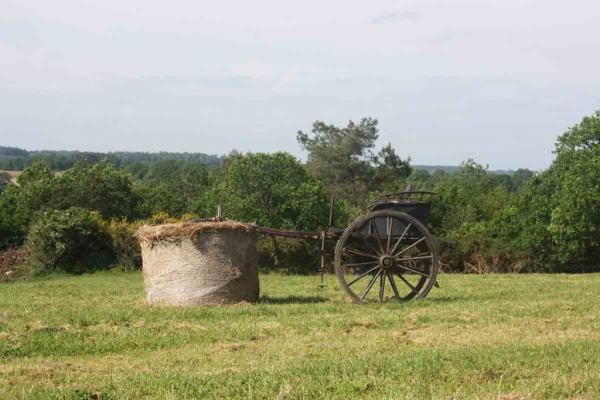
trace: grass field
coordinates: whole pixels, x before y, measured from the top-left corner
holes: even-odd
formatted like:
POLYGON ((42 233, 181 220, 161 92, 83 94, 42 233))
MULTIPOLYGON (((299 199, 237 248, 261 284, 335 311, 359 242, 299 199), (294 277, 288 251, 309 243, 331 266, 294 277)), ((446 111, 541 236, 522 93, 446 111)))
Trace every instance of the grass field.
POLYGON ((259 304, 224 307, 179 309, 146 306, 143 297, 143 285, 140 273, 108 272, 82 276, 56 276, 30 281, 0 284, 0 398, 158 399, 213 398, 318 399, 322 398, 423 399, 600 399, 600 274, 580 275, 495 275, 481 276, 443 275, 440 279, 442 289, 434 289, 427 301, 404 304, 356 306, 348 303, 334 276, 327 276, 325 289, 318 288, 318 277, 261 275, 262 299, 259 304))

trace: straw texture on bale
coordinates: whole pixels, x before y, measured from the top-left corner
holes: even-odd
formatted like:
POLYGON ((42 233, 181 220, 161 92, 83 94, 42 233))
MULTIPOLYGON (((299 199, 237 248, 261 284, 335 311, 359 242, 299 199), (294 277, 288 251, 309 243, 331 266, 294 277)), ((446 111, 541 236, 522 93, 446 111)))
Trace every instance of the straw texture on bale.
POLYGON ((147 301, 152 304, 185 305, 211 305, 230 304, 245 301, 251 302, 257 300, 259 295, 259 285, 257 269, 256 232, 253 226, 234 221, 206 221, 202 222, 168 224, 153 226, 142 226, 136 234, 140 242, 142 253, 144 282, 147 301))

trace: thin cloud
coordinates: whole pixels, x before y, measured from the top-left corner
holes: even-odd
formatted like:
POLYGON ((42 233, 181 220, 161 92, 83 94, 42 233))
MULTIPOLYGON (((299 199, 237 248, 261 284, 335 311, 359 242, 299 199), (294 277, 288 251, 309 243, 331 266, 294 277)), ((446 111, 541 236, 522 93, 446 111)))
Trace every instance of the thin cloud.
POLYGON ((371 19, 371 24, 387 24, 396 23, 405 20, 413 21, 417 19, 417 13, 412 11, 403 11, 401 12, 396 12, 383 14, 375 17, 371 19))

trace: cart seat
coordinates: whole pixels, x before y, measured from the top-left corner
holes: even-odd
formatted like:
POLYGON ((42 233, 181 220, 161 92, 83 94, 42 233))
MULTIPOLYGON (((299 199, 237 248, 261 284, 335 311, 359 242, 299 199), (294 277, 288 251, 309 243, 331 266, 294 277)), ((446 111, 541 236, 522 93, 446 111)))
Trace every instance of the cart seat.
POLYGON ((374 200, 369 207, 369 211, 389 210, 393 210, 406 213, 416 218, 425 225, 427 225, 431 204, 431 197, 436 193, 419 191, 420 192, 410 191, 406 191, 404 192, 383 194, 374 200))

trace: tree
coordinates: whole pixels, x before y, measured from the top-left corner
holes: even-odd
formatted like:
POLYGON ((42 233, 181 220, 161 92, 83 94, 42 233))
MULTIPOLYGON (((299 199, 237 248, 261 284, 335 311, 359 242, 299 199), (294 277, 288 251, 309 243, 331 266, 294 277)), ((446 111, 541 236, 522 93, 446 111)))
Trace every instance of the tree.
POLYGON ((122 171, 116 170, 114 166, 107 161, 93 165, 81 161, 61 176, 55 176, 44 163, 34 163, 29 167, 18 177, 16 185, 10 185, 0 193, 0 228, 2 235, 0 246, 18 245, 22 243, 31 222, 37 212, 49 209, 66 209, 72 207, 78 207, 98 211, 103 218, 114 218, 133 217, 137 198, 131 189, 131 182, 128 175, 122 171))
POLYGON ((394 187, 394 191, 403 191, 407 185, 411 186, 413 190, 426 191, 433 191, 435 186, 446 177, 447 173, 442 170, 436 170, 432 173, 429 172, 423 169, 411 168, 411 173, 406 179, 397 181, 394 187))
POLYGON ((437 194, 432 211, 432 223, 447 230, 459 228, 463 223, 486 220, 492 214, 497 206, 495 199, 490 199, 490 195, 496 187, 494 180, 483 166, 471 160, 462 163, 460 167, 455 173, 447 174, 443 180, 437 184, 434 190, 437 194))
POLYGON ((133 217, 135 208, 136 199, 133 192, 130 178, 124 171, 118 170, 108 160, 93 165, 80 161, 58 178, 53 188, 53 207, 57 209, 65 209, 71 207, 80 207, 99 212, 103 218, 114 218, 133 217))
POLYGON ((558 138, 556 145, 556 158, 550 168, 532 179, 526 184, 516 203, 515 217, 511 222, 519 227, 519 234, 516 240, 516 244, 530 249, 535 261, 535 268, 549 270, 566 269, 575 270, 588 269, 596 264, 600 257, 600 110, 585 118, 558 138))
POLYGON ((511 182, 510 189, 513 192, 520 192, 523 188, 531 179, 535 174, 534 172, 528 169, 524 169, 520 168, 514 172, 511 178, 511 182))
MULTIPOLYGON (((208 168, 204 165, 199 163, 173 160, 161 160, 150 166, 143 182, 152 186, 158 190, 155 194, 162 193, 170 197, 174 196, 178 199, 170 205, 168 212, 174 215, 180 215, 186 212, 195 212, 202 196, 209 184, 209 177, 208 168)), ((154 199, 160 201, 160 196, 154 199)))
MULTIPOLYGON (((286 153, 265 154, 261 153, 242 155, 238 153, 228 157, 213 186, 207 191, 204 202, 204 215, 212 215, 221 204, 225 217, 255 223, 259 225, 284 229, 315 231, 328 222, 328 200, 320 184, 308 174, 303 165, 292 156, 286 153)), ((258 246, 262 266, 284 266, 290 270, 301 272, 314 271, 318 261, 318 248, 315 242, 277 239, 273 237, 259 239, 258 246)))
POLYGON ((318 121, 313 124, 312 137, 300 130, 297 135, 297 139, 303 149, 309 152, 307 166, 312 176, 319 180, 330 193, 347 199, 355 203, 362 201, 369 188, 372 177, 371 163, 373 159, 372 150, 378 137, 377 120, 370 118, 364 118, 357 124, 349 120, 347 127, 341 128, 318 121))
POLYGON ((18 245, 23 242, 26 232, 35 212, 52 204, 53 198, 53 189, 56 178, 46 165, 39 163, 34 163, 21 174, 17 179, 17 185, 8 185, 5 190, 0 193, 0 248, 18 245))
POLYGON ((600 110, 589 117, 585 117, 580 123, 572 127, 564 134, 558 138, 556 146, 556 158, 548 173, 555 176, 551 181, 559 185, 554 194, 550 220, 549 231, 556 246, 555 260, 561 263, 574 263, 587 265, 598 261, 600 256, 600 110))
POLYGON ((600 110, 597 110, 593 115, 584 117, 580 123, 572 127, 564 134, 559 137, 556 144, 556 152, 558 155, 575 154, 579 151, 583 151, 590 150, 597 153, 600 142, 600 110))
POLYGON ((142 180, 146 175, 148 171, 148 167, 141 163, 136 163, 138 162, 127 165, 124 169, 127 172, 135 179, 142 180))
POLYGON ((172 187, 165 183, 154 184, 146 182, 136 182, 133 187, 135 194, 139 200, 136 204, 137 206, 135 214, 137 217, 146 218, 160 212, 164 212, 171 216, 180 216, 186 212, 190 212, 188 203, 184 197, 179 193, 174 191, 172 187))
POLYGON ((430 222, 431 228, 439 241, 443 262, 453 270, 465 270, 468 265, 478 265, 479 270, 484 263, 486 268, 500 272, 510 270, 514 261, 512 257, 512 250, 500 242, 495 231, 496 227, 493 222, 510 202, 510 194, 503 180, 497 180, 497 175, 490 174, 486 168, 471 159, 462 164, 456 172, 435 174, 435 186, 431 189, 438 194, 433 198, 430 222), (495 266, 488 268, 487 264, 495 266))
POLYGON ((0 192, 2 192, 11 182, 11 178, 9 174, 5 172, 0 172, 0 192))
POLYGON ((410 165, 410 159, 406 160, 403 160, 399 157, 390 143, 387 143, 373 159, 375 166, 375 173, 371 189, 386 192, 391 190, 395 182, 406 179, 412 173, 412 169, 410 165))
POLYGON ((222 205, 225 215, 230 218, 256 223, 260 225, 288 229, 314 229, 326 223, 328 212, 328 202, 320 185, 308 175, 302 164, 291 155, 284 153, 256 153, 230 159, 226 168, 220 178, 205 196, 206 214, 214 213, 218 205, 222 205))
POLYGON ((196 213, 201 211, 203 196, 210 184, 214 168, 210 168, 196 161, 176 160, 167 159, 155 162, 148 167, 139 163, 129 165, 124 169, 135 178, 134 191, 139 198, 136 215, 140 217, 147 217, 158 212, 165 212, 172 216, 180 216, 186 213, 196 213))

